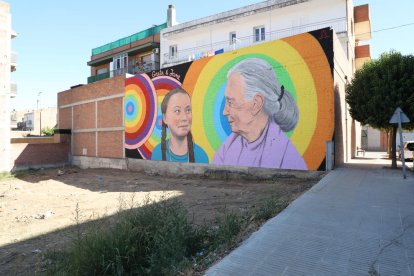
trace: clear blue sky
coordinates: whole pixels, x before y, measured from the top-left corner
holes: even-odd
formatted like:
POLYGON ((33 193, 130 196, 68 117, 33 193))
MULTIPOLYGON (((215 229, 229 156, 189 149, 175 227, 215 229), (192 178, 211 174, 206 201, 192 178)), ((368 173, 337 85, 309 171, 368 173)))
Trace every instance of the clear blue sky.
MULTIPOLYGON (((4 0, 11 5, 12 21, 12 28, 18 33, 18 37, 12 40, 12 49, 18 54, 17 71, 12 74, 12 81, 18 84, 18 96, 11 100, 12 109, 35 109, 38 92, 42 92, 40 101, 42 107, 57 106, 57 93, 65 90, 76 84, 85 84, 90 73, 90 67, 86 64, 90 59, 91 49, 130 35, 150 27, 154 24, 163 24, 166 20, 167 8, 169 4, 174 4, 177 11, 177 21, 182 23, 195 19, 251 4, 261 2, 257 0, 219 1, 215 0, 206 1, 160 0, 146 2, 127 0, 112 1, 84 0, 61 1, 51 0, 30 1, 16 0, 4 0)), ((414 23, 414 0, 389 1, 355 0, 354 5, 369 3, 372 33, 371 48, 371 58, 377 58, 382 52, 394 49, 404 54, 414 54, 414 24, 404 27, 381 31, 376 31, 411 23, 414 23)))

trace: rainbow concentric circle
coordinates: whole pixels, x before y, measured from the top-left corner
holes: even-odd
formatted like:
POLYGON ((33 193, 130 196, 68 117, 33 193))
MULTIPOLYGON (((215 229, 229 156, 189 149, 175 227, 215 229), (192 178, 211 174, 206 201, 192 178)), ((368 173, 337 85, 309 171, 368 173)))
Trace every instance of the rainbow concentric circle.
POLYGON ((139 75, 126 79, 125 84, 125 96, 124 100, 125 116, 125 147, 129 149, 137 149, 142 146, 151 134, 154 127, 157 114, 157 101, 155 88, 151 80, 147 75, 143 74, 144 75, 139 75))

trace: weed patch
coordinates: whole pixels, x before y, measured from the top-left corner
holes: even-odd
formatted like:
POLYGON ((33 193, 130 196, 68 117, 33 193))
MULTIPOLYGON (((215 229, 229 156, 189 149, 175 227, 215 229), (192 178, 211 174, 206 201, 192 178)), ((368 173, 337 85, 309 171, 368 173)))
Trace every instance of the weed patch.
MULTIPOLYGON (((126 211, 119 211, 116 222, 110 225, 95 224, 83 235, 78 230, 71 248, 64 252, 48 252, 47 257, 49 265, 47 271, 49 275, 184 275, 193 274, 202 272, 240 242, 244 236, 256 228, 259 224, 275 215, 285 207, 288 203, 275 196, 266 201, 251 213, 239 214, 226 209, 219 214, 213 223, 197 226, 188 221, 187 210, 176 200, 153 202, 149 202, 138 208, 132 206, 126 211)), ((77 205, 76 213, 77 217, 79 212, 77 205)))

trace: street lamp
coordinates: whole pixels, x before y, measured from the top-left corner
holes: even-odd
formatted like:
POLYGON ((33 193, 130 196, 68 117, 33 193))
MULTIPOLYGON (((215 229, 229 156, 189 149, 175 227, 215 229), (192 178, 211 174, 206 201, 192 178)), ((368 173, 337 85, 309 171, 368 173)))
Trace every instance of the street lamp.
MULTIPOLYGON (((39 127, 39 134, 41 137, 41 128, 42 130, 41 126, 42 122, 41 117, 41 105, 40 107, 39 118, 40 122, 39 127)), ((37 111, 39 111, 39 105, 41 97, 42 92, 40 92, 38 93, 37 104, 37 111)))

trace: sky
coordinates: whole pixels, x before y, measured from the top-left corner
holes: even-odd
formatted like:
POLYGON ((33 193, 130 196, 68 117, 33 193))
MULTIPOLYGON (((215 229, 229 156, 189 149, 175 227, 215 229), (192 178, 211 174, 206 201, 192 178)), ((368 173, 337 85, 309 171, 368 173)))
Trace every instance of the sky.
MULTIPOLYGON (((152 1, 122 0, 114 1, 104 0, 75 0, 67 1, 45 0, 32 1, 16 0, 3 0, 10 4, 12 19, 12 29, 17 32, 18 36, 12 40, 12 51, 17 53, 17 71, 12 73, 12 82, 17 83, 17 97, 11 100, 11 108, 16 110, 37 109, 38 99, 40 108, 57 107, 57 93, 66 90, 75 85, 87 83, 87 78, 90 74, 90 67, 86 65, 90 58, 92 49, 133 34, 150 27, 154 24, 158 25, 166 22, 168 4, 172 4, 176 7, 177 21, 181 23, 252 4, 262 2, 257 0, 207 1, 161 0, 152 1)), ((369 3, 372 35, 372 39, 368 42, 371 46, 371 58, 378 58, 381 53, 393 50, 399 51, 403 54, 414 54, 414 0, 387 1, 359 0, 354 0, 354 6, 369 3)))

